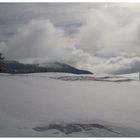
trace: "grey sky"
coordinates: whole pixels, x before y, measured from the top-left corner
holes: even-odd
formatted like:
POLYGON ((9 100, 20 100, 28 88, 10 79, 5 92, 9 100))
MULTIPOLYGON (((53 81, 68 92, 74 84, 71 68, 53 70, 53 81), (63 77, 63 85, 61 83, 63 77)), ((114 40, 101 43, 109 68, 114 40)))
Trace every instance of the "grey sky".
POLYGON ((71 33, 72 31, 76 30, 76 28, 80 26, 84 20, 83 18, 83 14, 89 9, 92 8, 96 8, 97 5, 100 5, 98 4, 90 4, 72 3, 68 4, 64 3, 21 3, 5 3, 1 3, 0 6, 0 40, 7 40, 7 38, 15 33, 17 29, 18 28, 24 24, 29 22, 32 19, 48 19, 52 21, 54 25, 59 26, 63 28, 67 31, 71 33))
POLYGON ((114 4, 110 3, 45 3, 11 3, 4 4, 0 3, 0 51, 2 51, 6 58, 11 59, 15 59, 24 62, 29 62, 27 63, 58 61, 70 64, 80 68, 88 69, 92 71, 112 73, 115 74, 131 72, 136 72, 140 70, 140 57, 140 45, 140 4, 136 3, 118 3, 114 4))

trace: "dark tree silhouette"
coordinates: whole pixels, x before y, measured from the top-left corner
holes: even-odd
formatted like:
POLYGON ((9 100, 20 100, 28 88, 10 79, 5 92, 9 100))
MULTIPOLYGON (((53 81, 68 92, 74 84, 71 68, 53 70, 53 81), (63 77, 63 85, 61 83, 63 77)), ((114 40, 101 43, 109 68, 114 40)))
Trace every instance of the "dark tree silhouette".
POLYGON ((1 51, 0 54, 0 72, 2 72, 4 65, 4 56, 3 58, 1 51))

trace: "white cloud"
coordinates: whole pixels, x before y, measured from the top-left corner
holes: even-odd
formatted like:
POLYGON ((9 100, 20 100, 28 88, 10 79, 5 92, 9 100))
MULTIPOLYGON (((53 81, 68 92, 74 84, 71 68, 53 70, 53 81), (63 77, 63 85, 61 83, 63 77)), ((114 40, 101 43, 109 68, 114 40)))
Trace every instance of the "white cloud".
POLYGON ((140 57, 134 57, 130 58, 122 57, 119 56, 119 57, 110 58, 109 60, 102 64, 97 66, 94 70, 97 72, 104 72, 112 74, 118 74, 131 73, 140 72, 140 57))
POLYGON ((49 8, 50 17, 46 19, 45 14, 49 16, 49 14, 35 5, 34 15, 39 15, 43 14, 39 20, 39 16, 35 19, 31 19, 27 24, 24 24, 7 43, 9 49, 3 50, 8 47, 3 47, 5 43, 3 43, 0 45, 3 52, 6 57, 10 59, 15 59, 26 62, 44 62, 57 61, 70 64, 84 69, 88 69, 94 72, 104 72, 116 74, 131 72, 136 72, 140 70, 139 65, 140 46, 139 48, 140 40, 140 4, 126 4, 120 3, 122 4, 102 4, 88 9, 89 5, 86 6, 82 9, 78 10, 78 4, 70 12, 70 7, 73 7, 73 5, 67 5, 68 9, 65 9, 65 15, 60 15, 64 12, 60 11, 58 12, 58 16, 51 18, 51 15, 54 15, 61 8, 65 6, 60 4, 57 8, 57 5, 51 5, 49 8), (72 23, 76 23, 80 22, 82 24, 78 28, 77 32, 71 36, 66 34, 64 26, 57 26, 56 23, 60 25, 68 24, 68 22, 72 23), (70 16, 73 12, 74 16, 70 16), (58 18, 59 24, 57 21, 58 18), (37 11, 41 11, 38 13, 37 11), (56 9, 56 11, 53 10, 56 9), (66 18, 66 20, 63 19, 66 18))
POLYGON ((37 60, 44 59, 49 61, 53 61, 54 57, 55 57, 56 60, 60 58, 65 52, 69 48, 70 48, 69 44, 67 44, 66 39, 64 36, 64 31, 56 27, 48 20, 31 20, 28 24, 20 28, 12 39, 9 43, 9 49, 6 53, 7 57, 11 59, 30 60, 37 60))
POLYGON ((31 20, 28 24, 19 29, 15 35, 9 42, 9 49, 3 52, 7 59, 15 59, 24 62, 34 63, 43 62, 57 61, 67 63, 74 65, 74 64, 81 65, 79 64, 88 61, 86 60, 92 59, 90 55, 75 47, 73 42, 70 41, 71 39, 65 36, 64 32, 62 29, 55 26, 53 24, 50 20, 31 20))
POLYGON ((78 43, 80 48, 84 49, 84 50, 93 55, 107 56, 109 57, 127 54, 130 55, 134 53, 136 54, 140 54, 139 46, 140 42, 140 16, 139 18, 140 11, 139 9, 140 5, 131 6, 127 5, 125 6, 124 4, 124 7, 120 6, 122 4, 112 4, 107 7, 103 6, 92 10, 89 10, 86 15, 87 21, 86 19, 86 24, 83 26, 78 34, 79 41, 78 43))
POLYGON ((139 4, 108 4, 108 6, 102 6, 95 9, 90 10, 85 14, 86 18, 86 22, 81 28, 79 33, 77 33, 77 43, 78 47, 92 56, 97 58, 98 59, 102 61, 96 65, 90 65, 90 69, 94 71, 99 71, 103 72, 119 74, 120 73, 134 72, 140 70, 137 65, 133 65, 133 68, 131 64, 136 61, 136 56, 139 56, 140 52, 140 19, 139 14, 140 16, 139 4), (113 64, 108 64, 109 61, 112 61, 112 59, 118 60, 118 58, 123 58, 122 62, 118 62, 113 64), (127 63, 126 68, 124 68, 125 63, 127 63))

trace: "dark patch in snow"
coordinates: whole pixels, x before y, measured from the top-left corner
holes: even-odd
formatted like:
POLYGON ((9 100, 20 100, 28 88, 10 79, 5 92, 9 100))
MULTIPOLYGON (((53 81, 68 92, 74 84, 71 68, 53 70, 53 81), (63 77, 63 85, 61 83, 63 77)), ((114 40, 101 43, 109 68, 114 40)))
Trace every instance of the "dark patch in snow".
POLYGON ((99 81, 114 82, 126 82, 133 81, 133 79, 123 77, 117 76, 119 77, 115 76, 114 77, 112 76, 108 76, 100 77, 86 76, 61 76, 59 77, 51 77, 49 78, 56 79, 66 81, 99 81))
POLYGON ((33 130, 41 132, 53 129, 60 130, 58 131, 62 132, 66 134, 70 134, 75 132, 79 132, 93 130, 95 128, 99 129, 103 129, 109 131, 113 133, 119 134, 120 133, 116 132, 112 129, 100 124, 86 124, 72 123, 68 123, 66 124, 51 124, 47 126, 38 126, 34 128, 33 129, 33 130))

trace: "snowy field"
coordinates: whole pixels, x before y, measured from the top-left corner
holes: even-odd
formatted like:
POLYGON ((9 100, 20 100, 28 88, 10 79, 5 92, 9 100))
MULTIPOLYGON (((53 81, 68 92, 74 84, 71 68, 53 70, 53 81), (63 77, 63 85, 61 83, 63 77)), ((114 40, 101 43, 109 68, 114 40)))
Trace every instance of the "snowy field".
POLYGON ((118 137, 127 137, 131 136, 136 137, 140 136, 140 82, 138 78, 138 74, 132 74, 116 76, 104 75, 105 74, 87 75, 76 75, 72 74, 52 73, 37 73, 35 74, 22 74, 16 75, 4 74, 0 74, 0 136, 28 137, 33 136, 37 137, 44 136, 68 136, 66 137, 74 136, 107 137, 117 136, 118 137))

